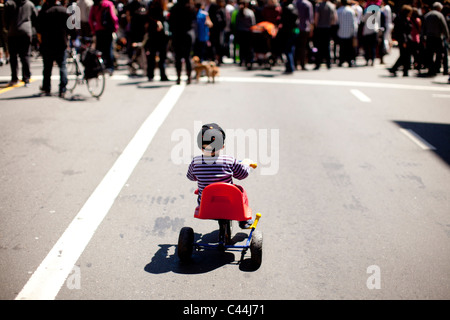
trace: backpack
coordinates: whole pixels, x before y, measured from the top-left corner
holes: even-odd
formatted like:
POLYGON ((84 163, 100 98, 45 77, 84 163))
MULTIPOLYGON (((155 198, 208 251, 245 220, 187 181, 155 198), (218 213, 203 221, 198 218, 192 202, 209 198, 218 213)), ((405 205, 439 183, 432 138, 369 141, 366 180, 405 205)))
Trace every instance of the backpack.
POLYGON ((99 52, 98 53, 95 49, 89 48, 87 50, 82 53, 82 56, 81 61, 84 66, 85 67, 84 72, 85 79, 88 79, 95 78, 100 74, 103 69, 103 67, 101 63, 98 58, 99 52))
POLYGON ((115 30, 115 24, 110 12, 110 8, 108 7, 104 8, 103 8, 101 12, 101 24, 105 30, 112 32, 116 31, 115 30))

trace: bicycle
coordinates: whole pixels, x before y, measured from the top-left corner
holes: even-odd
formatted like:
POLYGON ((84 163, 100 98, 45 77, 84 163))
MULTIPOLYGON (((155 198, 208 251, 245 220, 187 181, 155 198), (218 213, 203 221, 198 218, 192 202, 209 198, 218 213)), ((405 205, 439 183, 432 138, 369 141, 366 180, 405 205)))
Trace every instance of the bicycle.
POLYGON ((67 68, 68 82, 66 87, 67 91, 72 93, 78 84, 86 83, 88 90, 92 97, 99 99, 104 91, 106 82, 105 69, 101 55, 101 52, 96 50, 91 47, 91 39, 85 38, 84 43, 78 46, 73 45, 68 50, 67 63, 66 61, 67 68))

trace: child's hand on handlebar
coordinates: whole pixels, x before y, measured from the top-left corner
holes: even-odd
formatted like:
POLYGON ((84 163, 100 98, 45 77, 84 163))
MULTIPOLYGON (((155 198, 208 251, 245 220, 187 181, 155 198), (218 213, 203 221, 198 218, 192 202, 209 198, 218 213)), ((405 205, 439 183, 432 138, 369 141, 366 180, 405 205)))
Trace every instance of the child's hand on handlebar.
POLYGON ((256 169, 257 165, 258 164, 254 161, 250 159, 246 158, 241 161, 242 164, 252 167, 254 169, 256 169))

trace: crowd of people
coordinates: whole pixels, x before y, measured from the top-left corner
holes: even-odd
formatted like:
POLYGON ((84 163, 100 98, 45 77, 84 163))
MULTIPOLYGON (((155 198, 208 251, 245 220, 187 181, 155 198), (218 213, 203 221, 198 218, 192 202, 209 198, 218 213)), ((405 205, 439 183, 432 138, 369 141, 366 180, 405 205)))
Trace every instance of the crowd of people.
POLYGON ((266 54, 270 54, 270 64, 280 63, 285 66, 284 74, 307 69, 310 63, 315 71, 323 65, 330 69, 332 65, 354 67, 358 56, 362 56, 367 66, 373 66, 377 58, 384 65, 384 57, 397 45, 401 54, 394 65, 387 69, 394 77, 400 69, 406 77, 411 69, 433 76, 439 73, 448 74, 449 25, 450 21, 450 1, 405 0, 401 1, 387 0, 278 0, 201 0, 66 0, 65 4, 54 0, 8 0, 1 4, 0 65, 10 62, 12 85, 18 82, 18 57, 22 65, 22 81, 28 84, 30 77, 29 58, 32 45, 40 49, 44 62, 44 80, 42 89, 45 93, 50 91, 49 76, 54 61, 60 68, 61 73, 60 94, 65 92, 65 49, 68 44, 67 37, 94 37, 97 49, 102 52, 106 68, 112 74, 117 66, 117 54, 122 53, 127 57, 129 66, 140 56, 145 58, 145 75, 152 81, 158 68, 161 81, 168 81, 166 65, 169 61, 174 63, 179 84, 184 65, 189 83, 192 69, 191 58, 195 55, 202 60, 215 61, 219 66, 226 58, 249 69, 256 62, 255 29, 260 34, 262 30, 267 33, 266 54))

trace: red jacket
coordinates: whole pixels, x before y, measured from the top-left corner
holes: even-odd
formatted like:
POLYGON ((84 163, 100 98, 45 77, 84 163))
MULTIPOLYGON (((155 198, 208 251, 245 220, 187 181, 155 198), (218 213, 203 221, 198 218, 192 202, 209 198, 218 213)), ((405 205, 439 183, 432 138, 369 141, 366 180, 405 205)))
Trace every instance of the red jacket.
POLYGON ((111 1, 107 0, 103 0, 99 5, 93 5, 91 8, 89 15, 89 21, 90 27, 93 33, 95 34, 95 32, 100 30, 104 30, 104 27, 102 26, 101 19, 101 14, 103 10, 109 10, 115 26, 114 31, 115 33, 118 29, 119 25, 118 18, 116 14, 114 5, 111 1))

